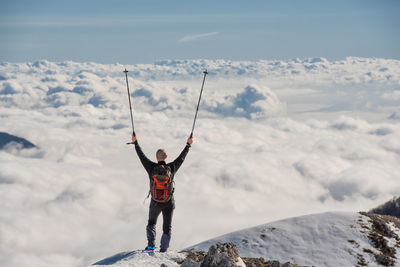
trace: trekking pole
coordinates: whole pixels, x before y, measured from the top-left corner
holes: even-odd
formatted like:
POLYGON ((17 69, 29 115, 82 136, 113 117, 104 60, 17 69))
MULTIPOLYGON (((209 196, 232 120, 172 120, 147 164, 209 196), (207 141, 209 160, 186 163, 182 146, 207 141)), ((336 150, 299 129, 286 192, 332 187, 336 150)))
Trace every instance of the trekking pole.
POLYGON ((201 98, 202 94, 205 81, 206 76, 208 73, 206 69, 203 73, 204 73, 203 81, 202 84, 200 93, 197 106, 195 115, 193 123, 192 130, 190 136, 191 139, 193 137, 194 127, 195 129, 195 124, 197 117, 198 112, 201 98))
MULTIPOLYGON (((130 113, 132 129, 132 135, 135 135, 133 119, 132 109, 131 102, 130 92, 129 88, 128 79, 127 73, 129 72, 125 69, 123 72, 125 73, 127 88, 129 104, 130 109, 130 113)), ((132 142, 128 142, 127 144, 133 144, 132 142)))

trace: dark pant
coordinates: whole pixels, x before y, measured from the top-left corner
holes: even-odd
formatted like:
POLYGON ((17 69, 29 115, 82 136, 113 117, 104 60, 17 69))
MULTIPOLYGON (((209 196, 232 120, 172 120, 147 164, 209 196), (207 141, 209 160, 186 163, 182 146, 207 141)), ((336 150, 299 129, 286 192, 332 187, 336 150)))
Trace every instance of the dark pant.
POLYGON ((152 199, 150 203, 149 212, 149 217, 147 226, 146 231, 147 233, 148 245, 153 247, 155 246, 156 226, 158 216, 162 213, 163 217, 163 234, 161 240, 161 244, 160 249, 166 251, 169 246, 171 235, 171 225, 172 221, 173 211, 175 207, 175 204, 173 199, 165 203, 161 203, 157 202, 152 199))

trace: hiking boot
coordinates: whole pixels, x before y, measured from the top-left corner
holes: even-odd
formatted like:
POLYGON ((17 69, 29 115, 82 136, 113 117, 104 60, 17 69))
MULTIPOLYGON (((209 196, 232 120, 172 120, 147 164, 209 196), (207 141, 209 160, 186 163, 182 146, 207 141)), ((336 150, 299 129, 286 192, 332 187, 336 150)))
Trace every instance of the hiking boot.
POLYGON ((166 249, 161 248, 160 251, 162 253, 166 252, 168 250, 166 249))
POLYGON ((154 251, 155 249, 155 247, 149 245, 143 250, 148 251, 154 251))

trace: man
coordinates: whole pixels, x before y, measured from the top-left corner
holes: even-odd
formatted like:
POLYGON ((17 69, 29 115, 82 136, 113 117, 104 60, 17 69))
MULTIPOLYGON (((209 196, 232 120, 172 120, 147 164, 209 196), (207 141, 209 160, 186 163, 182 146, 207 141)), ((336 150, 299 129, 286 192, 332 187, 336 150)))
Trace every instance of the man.
POLYGON ((189 136, 185 147, 181 153, 173 162, 166 164, 165 160, 167 157, 165 150, 159 149, 156 154, 157 163, 153 162, 146 157, 138 143, 136 136, 132 135, 132 141, 135 145, 135 149, 142 164, 148 173, 150 180, 150 192, 152 196, 149 209, 149 217, 146 229, 148 244, 145 250, 154 251, 155 247, 156 225, 158 216, 162 213, 163 217, 163 233, 161 240, 160 252, 166 252, 169 246, 171 235, 171 226, 173 211, 175 207, 175 202, 173 196, 173 179, 175 174, 183 162, 188 152, 190 147, 193 142, 193 138, 189 136), (156 197, 153 189, 157 173, 154 173, 161 168, 168 170, 165 176, 171 182, 169 191, 165 191, 165 197, 158 198, 156 197), (166 194, 172 194, 169 196, 166 194))

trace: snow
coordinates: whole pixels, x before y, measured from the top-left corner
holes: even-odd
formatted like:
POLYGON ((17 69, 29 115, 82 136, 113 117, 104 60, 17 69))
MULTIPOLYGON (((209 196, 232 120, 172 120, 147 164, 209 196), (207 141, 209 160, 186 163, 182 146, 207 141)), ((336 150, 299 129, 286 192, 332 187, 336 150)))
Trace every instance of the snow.
MULTIPOLYGON (((291 218, 265 224, 216 237, 185 249, 189 249, 208 251, 209 247, 219 242, 231 242, 238 246, 240 257, 246 257, 263 258, 269 260, 277 260, 282 263, 289 262, 300 265, 333 267, 340 266, 356 266, 362 258, 368 266, 378 266, 374 256, 366 251, 379 252, 371 243, 368 237, 369 231, 365 231, 365 226, 370 228, 371 224, 368 217, 355 212, 326 212, 328 213, 315 214, 291 218)), ((157 253, 153 256, 137 251, 126 253, 121 253, 96 263, 101 265, 127 267, 132 266, 158 266, 162 263, 172 266, 178 266, 174 260, 186 258, 183 253, 170 252, 166 253, 157 253)), ((396 239, 388 239, 388 244, 392 247, 396 247, 396 239)), ((390 228, 399 235, 400 230, 390 223, 390 228)), ((396 248, 398 257, 400 249, 396 248)))
POLYGON ((283 262, 289 261, 296 264, 311 266, 356 266, 358 259, 356 254, 362 254, 367 261, 369 266, 378 266, 371 255, 363 251, 364 248, 375 250, 371 245, 367 235, 362 233, 363 229, 358 221, 359 219, 367 224, 367 219, 359 214, 355 213, 333 212, 326 213, 310 215, 287 219, 258 226, 235 232, 211 239, 188 248, 189 249, 203 250, 207 251, 209 246, 218 242, 232 242, 238 246, 239 250, 239 254, 243 257, 262 257, 265 259, 274 259, 283 262))
POLYGON ((182 150, 191 129, 204 69, 210 71, 206 81, 192 148, 176 177, 176 208, 174 216, 171 249, 177 250, 225 233, 279 219, 334 210, 349 211, 368 210, 400 193, 400 146, 399 101, 397 92, 400 88, 400 60, 365 58, 348 58, 336 61, 317 58, 280 61, 169 60, 148 64, 131 65, 41 61, 18 63, 0 63, 0 131, 24 138, 38 147, 30 149, 11 148, 0 151, 0 260, 1 266, 84 266, 120 251, 130 251, 144 247, 148 204, 142 204, 148 189, 147 177, 132 147, 125 144, 130 139, 131 129, 124 70, 128 68, 136 133, 146 155, 153 159, 156 150, 161 147, 166 149, 169 159, 174 159, 182 150))
MULTIPOLYGON (((141 266, 158 267, 162 265, 160 264, 164 264, 167 266, 179 266, 177 261, 185 259, 185 254, 174 251, 163 253, 155 252, 151 254, 138 250, 137 251, 123 252, 102 260, 89 266, 98 266, 123 267, 143 267, 141 266)), ((237 263, 237 267, 246 267, 246 266, 242 259, 239 256, 237 263)))
POLYGON ((161 264, 165 264, 167 266, 180 266, 175 260, 181 260, 185 258, 185 254, 176 252, 175 251, 163 253, 155 252, 151 254, 139 250, 135 251, 120 253, 115 255, 109 258, 107 258, 91 265, 92 266, 101 266, 126 267, 140 267, 144 266, 155 267, 160 267, 161 264))
MULTIPOLYGON (((390 239, 386 238, 388 241, 389 246, 393 247, 397 247, 396 252, 395 258, 400 259, 400 253, 399 244, 400 240, 390 239)), ((392 230, 399 238, 400 236, 400 229, 395 226, 394 223, 391 223, 388 225, 390 230, 392 230)))

